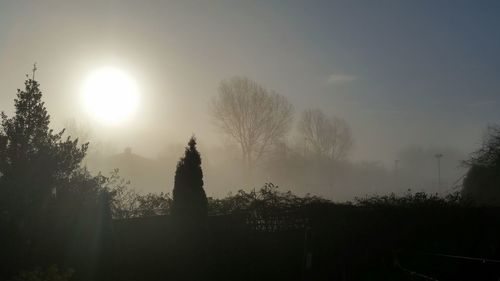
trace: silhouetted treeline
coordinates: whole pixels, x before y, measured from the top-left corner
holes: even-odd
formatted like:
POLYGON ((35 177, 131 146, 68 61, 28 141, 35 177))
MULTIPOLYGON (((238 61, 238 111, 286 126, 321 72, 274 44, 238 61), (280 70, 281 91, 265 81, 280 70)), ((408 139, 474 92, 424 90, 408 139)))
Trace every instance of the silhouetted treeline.
POLYGON ((239 192, 219 199, 205 197, 201 157, 192 138, 178 163, 172 199, 168 193, 154 194, 137 194, 115 171, 108 177, 101 174, 93 175, 82 165, 88 146, 50 129, 50 118, 44 105, 38 83, 29 78, 15 100, 15 114, 11 118, 2 113, 0 138, 0 280, 238 280, 400 280, 417 276, 430 276, 439 280, 498 280, 500 273, 497 264, 500 259, 500 209, 489 206, 497 204, 496 172, 500 156, 500 132, 495 130, 483 147, 472 156, 464 190, 445 197, 419 192, 402 195, 392 194, 358 198, 353 202, 337 203, 315 196, 298 196, 269 183, 257 190, 239 192))
MULTIPOLYGON (((235 208, 226 215, 209 216, 199 248, 189 252, 202 263, 188 272, 191 279, 259 280, 406 280, 412 277, 410 271, 428 275, 439 280, 496 280, 500 273, 494 262, 477 263, 466 258, 488 258, 494 260, 500 257, 498 237, 500 233, 500 210, 496 208, 481 208, 464 205, 456 198, 444 199, 420 193, 403 196, 392 196, 361 199, 357 202, 349 204, 336 204, 320 200, 308 203, 288 204, 290 196, 281 197, 284 193, 276 197, 270 196, 265 199, 244 199, 247 195, 231 198, 242 207, 235 208), (466 257, 462 259, 447 258, 446 255, 466 257)), ((175 279, 187 276, 178 271, 184 264, 176 257, 186 254, 186 245, 192 245, 192 239, 179 233, 177 224, 167 216, 114 221, 115 252, 118 279, 131 280, 142 278, 146 280, 156 280, 164 276, 175 279), (146 260, 136 260, 137 254, 146 260), (117 269, 128 268, 125 272, 117 269)))

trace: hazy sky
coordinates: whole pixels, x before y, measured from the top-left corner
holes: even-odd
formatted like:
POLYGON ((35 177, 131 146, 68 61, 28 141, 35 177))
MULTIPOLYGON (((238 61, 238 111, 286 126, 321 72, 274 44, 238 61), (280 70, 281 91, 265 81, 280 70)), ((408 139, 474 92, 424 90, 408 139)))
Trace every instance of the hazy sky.
POLYGON ((351 125, 356 142, 353 159, 377 160, 390 163, 400 148, 414 144, 452 146, 467 152, 475 147, 485 126, 500 120, 500 1, 490 1, 201 1, 0 1, 0 108, 10 113, 16 89, 23 86, 24 74, 30 72, 34 61, 39 67, 37 77, 45 94, 48 107, 56 125, 71 117, 84 122, 88 117, 81 105, 80 92, 84 78, 94 69, 109 65, 122 68, 137 80, 141 91, 141 105, 134 121, 111 127, 94 123, 96 132, 122 146, 129 146, 146 155, 154 155, 168 141, 184 141, 194 132, 202 142, 222 141, 209 121, 207 103, 217 92, 219 80, 235 75, 248 76, 288 97, 295 105, 297 113, 308 107, 318 108, 346 119, 351 125))

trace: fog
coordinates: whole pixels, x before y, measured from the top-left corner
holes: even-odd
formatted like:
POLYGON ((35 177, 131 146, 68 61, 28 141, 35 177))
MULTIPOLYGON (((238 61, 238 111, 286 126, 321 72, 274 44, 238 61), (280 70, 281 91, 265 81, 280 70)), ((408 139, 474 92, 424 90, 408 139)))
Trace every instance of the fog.
POLYGON ((240 189, 258 188, 268 181, 300 194, 311 193, 337 200, 351 200, 356 196, 391 192, 404 193, 409 189, 445 193, 452 192, 464 173, 459 163, 480 143, 482 130, 499 119, 498 107, 500 84, 498 73, 499 56, 494 56, 500 46, 499 21, 488 5, 469 7, 467 2, 459 3, 445 17, 440 13, 448 7, 429 1, 404 6, 397 2, 383 1, 362 6, 356 1, 290 2, 286 5, 272 1, 239 3, 228 1, 85 1, 79 3, 53 1, 0 1, 0 103, 7 114, 12 114, 14 97, 35 62, 39 65, 36 74, 55 128, 60 129, 73 122, 67 133, 91 143, 89 154, 85 161, 90 170, 106 174, 116 167, 136 190, 147 192, 171 192, 176 163, 193 133, 197 138, 203 161, 205 188, 209 196, 222 196, 240 189), (294 118, 290 132, 259 162, 251 176, 246 175, 238 144, 216 127, 208 106, 218 92, 220 82, 236 75, 248 77, 287 98, 294 107, 294 118), (99 67, 110 65, 124 70, 138 82, 140 101, 137 112, 126 122, 108 125, 92 118, 81 104, 81 88, 88 73, 99 67), (354 145, 344 160, 334 162, 318 159, 305 148, 298 130, 298 123, 303 109, 321 109, 326 114, 344 119, 351 129, 354 145), (442 154, 439 180, 436 154, 442 154))
MULTIPOLYGON (((341 161, 333 161, 316 156, 309 150, 305 150, 303 145, 294 144, 293 137, 281 146, 273 147, 270 154, 258 162, 250 178, 241 157, 241 153, 237 144, 229 140, 221 133, 221 142, 204 142, 202 138, 198 138, 203 162, 205 187, 209 196, 222 197, 241 189, 246 190, 258 188, 269 182, 300 195, 313 194, 339 201, 347 201, 360 197, 391 192, 402 194, 412 191, 423 191, 445 195, 459 190, 466 168, 462 166, 462 161, 468 157, 460 150, 450 147, 420 146, 414 145, 405 147, 397 151, 395 161, 390 165, 385 165, 382 161, 356 160, 348 158, 341 161), (442 154, 438 170, 438 160, 435 155, 442 154)), ((130 181, 130 186, 140 192, 171 192, 174 180, 176 165, 186 146, 185 142, 165 141, 163 148, 154 155, 148 156, 135 151, 133 147, 121 147, 117 142, 100 140, 92 134, 91 128, 71 122, 66 123, 67 135, 77 136, 90 142, 89 153, 84 162, 92 172, 108 175, 115 169, 119 169, 121 177, 130 181)))

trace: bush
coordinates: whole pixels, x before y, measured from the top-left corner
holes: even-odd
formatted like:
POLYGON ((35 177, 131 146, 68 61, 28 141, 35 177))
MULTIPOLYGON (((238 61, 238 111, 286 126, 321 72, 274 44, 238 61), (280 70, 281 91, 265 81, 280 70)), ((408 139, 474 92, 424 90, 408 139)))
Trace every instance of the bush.
POLYGON ((405 207, 409 208, 420 207, 432 207, 456 205, 463 204, 464 202, 460 193, 461 192, 455 192, 443 197, 436 193, 431 194, 423 192, 416 192, 414 193, 409 189, 405 195, 401 196, 397 196, 396 194, 392 193, 388 195, 376 195, 369 197, 356 197, 354 201, 354 205, 364 207, 405 207))
POLYGON ((209 198, 209 214, 214 215, 241 214, 253 214, 258 213, 263 214, 291 210, 296 209, 310 205, 320 203, 331 203, 331 201, 320 197, 307 195, 301 198, 290 191, 285 192, 279 190, 279 187, 271 183, 266 183, 262 188, 256 191, 254 188, 250 193, 240 189, 235 195, 229 194, 226 198, 220 199, 209 198))

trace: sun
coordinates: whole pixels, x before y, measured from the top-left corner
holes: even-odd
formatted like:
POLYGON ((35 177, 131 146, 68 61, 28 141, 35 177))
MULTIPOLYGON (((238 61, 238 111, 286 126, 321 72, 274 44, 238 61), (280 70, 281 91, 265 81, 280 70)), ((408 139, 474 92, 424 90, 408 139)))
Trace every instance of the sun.
POLYGON ((101 122, 109 124, 114 124, 121 123, 132 117, 138 107, 139 99, 139 92, 138 87, 134 79, 121 69, 113 67, 104 67, 94 71, 89 74, 84 83, 82 89, 82 95, 85 108, 94 118, 101 122))

